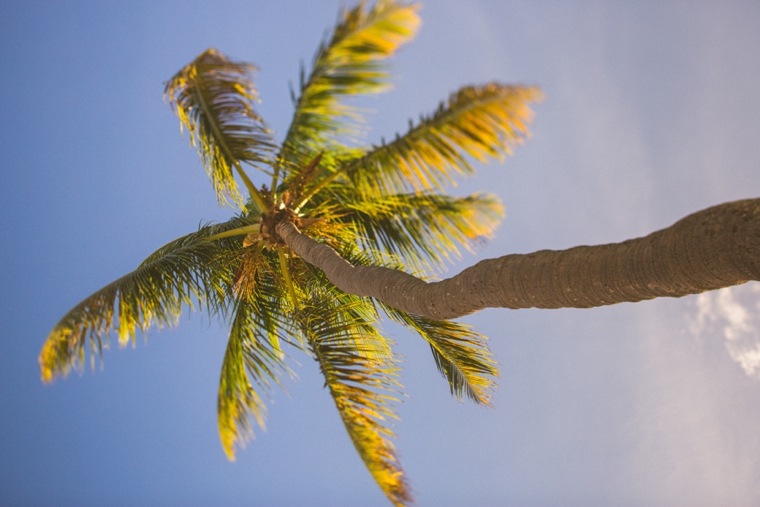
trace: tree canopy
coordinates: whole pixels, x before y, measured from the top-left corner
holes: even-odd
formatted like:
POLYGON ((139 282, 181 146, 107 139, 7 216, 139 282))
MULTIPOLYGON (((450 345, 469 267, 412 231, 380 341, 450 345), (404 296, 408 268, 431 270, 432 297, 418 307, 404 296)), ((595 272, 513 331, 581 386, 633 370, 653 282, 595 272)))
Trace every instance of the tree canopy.
POLYGON ((369 146, 361 145, 365 112, 349 104, 352 96, 382 92, 391 86, 386 60, 414 37, 420 23, 417 5, 391 0, 380 0, 371 6, 364 2, 343 11, 336 26, 319 47, 308 72, 302 71, 291 125, 280 142, 256 111, 257 93, 252 80, 253 64, 233 61, 216 49, 206 50, 167 82, 165 95, 198 152, 220 204, 238 210, 228 222, 207 225, 158 249, 133 271, 80 302, 56 324, 40 354, 41 376, 46 383, 84 364, 88 346, 91 360, 108 346, 108 333, 115 331, 122 346, 151 327, 174 326, 185 308, 202 309, 230 325, 229 339, 222 366, 217 408, 220 437, 228 458, 253 435, 253 421, 263 428, 267 415, 266 399, 291 371, 290 355, 302 351, 316 360, 353 445, 377 483, 396 506, 410 503, 411 493, 393 443, 394 406, 402 389, 393 343, 379 326, 383 316, 412 330, 429 344, 435 365, 447 381, 452 395, 488 406, 498 370, 484 337, 463 323, 436 320, 395 309, 379 301, 338 290, 319 269, 292 252, 276 229, 285 220, 336 252, 353 265, 382 266, 430 277, 463 248, 472 249, 491 236, 503 212, 497 197, 485 193, 456 198, 441 192, 457 177, 474 173, 470 160, 502 159, 528 135, 529 104, 542 98, 538 88, 493 83, 463 87, 390 142, 369 146))

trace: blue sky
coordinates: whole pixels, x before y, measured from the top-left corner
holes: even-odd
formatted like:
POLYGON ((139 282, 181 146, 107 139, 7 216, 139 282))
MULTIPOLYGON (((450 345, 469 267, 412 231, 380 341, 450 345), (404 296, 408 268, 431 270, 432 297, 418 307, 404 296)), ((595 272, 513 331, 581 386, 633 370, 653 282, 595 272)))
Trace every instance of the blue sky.
MULTIPOLYGON (((224 326, 197 313, 183 318, 178 328, 152 332, 133 349, 110 348, 101 367, 43 387, 35 359, 50 328, 77 301, 133 268, 157 246, 195 229, 201 220, 225 220, 231 212, 217 207, 205 173, 162 98, 163 82, 208 47, 259 65, 260 112, 281 135, 292 113, 287 83, 297 78, 299 60, 309 62, 319 40, 336 19, 338 1, 226 2, 47 2, 7 0, 0 5, 0 209, 0 313, 3 350, 0 359, 0 503, 10 505, 145 505, 388 506, 353 450, 312 361, 304 357, 288 392, 274 398, 267 429, 229 464, 216 433, 216 390, 226 336, 224 326)), ((369 140, 391 135, 461 86, 494 80, 540 85, 547 99, 537 106, 533 137, 507 161, 478 167, 480 173, 451 191, 459 194, 485 190, 500 195, 508 213, 495 239, 475 255, 465 254, 452 272, 488 256, 625 240, 669 225, 689 213, 725 201, 758 196, 760 189, 760 5, 755 2, 536 2, 431 0, 423 5, 421 34, 394 59, 395 89, 363 103, 376 110, 369 140)), ((400 408, 399 449, 419 505, 580 506, 754 505, 760 503, 760 381, 758 288, 751 284, 721 293, 588 310, 487 310, 465 319, 489 337, 502 369, 494 410, 452 400, 424 344, 389 324, 404 360, 407 396, 400 408)))

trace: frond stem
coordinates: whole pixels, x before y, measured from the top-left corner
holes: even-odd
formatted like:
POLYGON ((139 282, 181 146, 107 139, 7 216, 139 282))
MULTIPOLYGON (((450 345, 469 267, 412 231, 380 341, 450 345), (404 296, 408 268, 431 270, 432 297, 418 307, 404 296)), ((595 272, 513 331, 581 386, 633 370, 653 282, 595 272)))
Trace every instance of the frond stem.
POLYGON ((252 233, 256 233, 260 231, 260 224, 252 224, 254 225, 249 225, 219 233, 204 238, 204 241, 212 241, 223 238, 228 237, 247 234, 252 233))
MULTIPOLYGON (((265 204, 263 199, 241 166, 239 161, 234 157, 231 151, 225 142, 221 130, 215 121, 212 120, 214 117, 211 110, 201 92, 197 91, 196 94, 200 104, 205 114, 209 121, 218 141, 218 143, 224 154, 232 163, 238 173, 243 180, 252 198, 262 212, 268 208, 265 204)), ((201 80, 200 74, 197 75, 198 79, 201 80)))
POLYGON ((296 295, 290 272, 285 255, 285 247, 282 246, 277 248, 280 263, 284 278, 289 292, 293 301, 294 306, 296 310, 300 310, 300 306, 296 295))
POLYGON ((273 171, 274 171, 272 177, 271 190, 272 194, 274 194, 278 180, 280 165, 278 164, 274 164, 273 171))
POLYGON ((235 159, 234 165, 239 174, 243 180, 246 186, 249 191, 250 195, 254 202, 259 208, 262 212, 267 210, 268 208, 262 197, 250 179, 242 168, 239 162, 235 159))

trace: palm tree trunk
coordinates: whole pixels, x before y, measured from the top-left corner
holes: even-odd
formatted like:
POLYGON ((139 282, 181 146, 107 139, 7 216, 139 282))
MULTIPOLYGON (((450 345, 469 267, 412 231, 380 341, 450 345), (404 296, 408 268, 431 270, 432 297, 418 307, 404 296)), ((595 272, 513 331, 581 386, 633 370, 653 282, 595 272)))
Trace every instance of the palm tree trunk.
POLYGON ((664 297, 680 297, 760 279, 760 198, 722 204, 690 215, 672 226, 643 237, 619 243, 594 246, 582 246, 560 251, 544 250, 529 254, 515 254, 482 261, 449 279, 428 283, 403 272, 381 267, 353 266, 342 258, 331 248, 304 235, 291 223, 281 222, 276 231, 295 253, 311 264, 323 270, 330 281, 343 291, 361 296, 371 296, 394 308, 438 320, 457 318, 485 308, 585 308, 664 297))

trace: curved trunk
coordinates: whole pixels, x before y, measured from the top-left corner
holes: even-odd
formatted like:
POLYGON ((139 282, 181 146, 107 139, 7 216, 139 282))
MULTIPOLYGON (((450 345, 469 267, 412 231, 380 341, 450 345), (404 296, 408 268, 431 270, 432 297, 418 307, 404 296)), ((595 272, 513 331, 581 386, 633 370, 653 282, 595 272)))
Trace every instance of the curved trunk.
POLYGON ((723 204, 689 215, 672 226, 644 237, 613 244, 576 247, 560 251, 544 250, 529 254, 515 254, 482 261, 449 279, 428 283, 403 272, 381 267, 352 266, 329 247, 301 234, 293 224, 282 222, 277 226, 277 232, 297 255, 324 271, 330 281, 343 291, 361 296, 371 296, 394 308, 438 320, 453 319, 488 307, 517 308, 585 308, 664 297, 680 297, 760 279, 760 198, 723 204))

